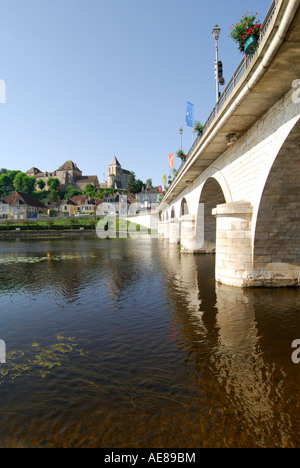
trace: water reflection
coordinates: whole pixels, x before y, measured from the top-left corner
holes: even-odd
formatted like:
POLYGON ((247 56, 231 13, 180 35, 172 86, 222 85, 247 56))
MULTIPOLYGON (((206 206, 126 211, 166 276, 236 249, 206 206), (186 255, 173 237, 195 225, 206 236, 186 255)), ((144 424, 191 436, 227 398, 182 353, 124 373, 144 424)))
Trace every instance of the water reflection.
POLYGON ((1 339, 5 339, 9 350, 31 358, 33 342, 38 342, 43 353, 52 348, 60 332, 66 337, 73 337, 79 353, 70 353, 62 366, 51 368, 43 380, 30 369, 0 386, 0 404, 1 410, 0 437, 4 445, 12 446, 159 447, 298 447, 300 426, 298 389, 300 369, 291 362, 291 342, 300 337, 300 294, 294 290, 244 290, 216 284, 214 280, 214 255, 182 255, 177 248, 155 240, 74 241, 0 243, 0 311, 1 339))
MULTIPOLYGON (((293 399, 297 409, 299 405, 294 379, 299 379, 299 370, 291 364, 290 346, 294 335, 289 335, 283 344, 279 329, 284 330, 281 321, 288 325, 293 319, 293 326, 300 332, 299 307, 299 294, 291 290, 272 291, 264 290, 247 290, 216 284, 211 284, 213 261, 206 263, 207 257, 181 256, 173 249, 159 253, 166 283, 166 288, 173 301, 174 311, 173 320, 180 329, 179 341, 186 354, 186 363, 194 367, 194 383, 199 395, 203 395, 199 417, 208 430, 212 431, 211 443, 215 446, 242 446, 275 447, 297 446, 299 442, 299 414, 293 411, 293 399), (274 337, 274 328, 278 335, 275 342, 270 343, 270 335, 274 337), (208 415, 207 421, 203 416, 203 401, 208 415), (277 353, 282 344, 281 357, 277 353), (262 309, 266 315, 262 317, 262 309), (283 313, 278 312, 281 307, 283 313)), ((195 395, 194 404, 198 400, 195 395)))

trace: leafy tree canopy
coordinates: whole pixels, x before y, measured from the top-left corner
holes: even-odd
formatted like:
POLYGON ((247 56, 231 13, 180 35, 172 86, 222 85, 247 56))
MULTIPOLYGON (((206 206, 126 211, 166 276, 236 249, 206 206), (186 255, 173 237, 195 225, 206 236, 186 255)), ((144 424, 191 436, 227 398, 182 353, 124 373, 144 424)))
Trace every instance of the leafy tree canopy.
POLYGON ((131 193, 135 194, 141 192, 143 188, 145 185, 140 179, 136 180, 136 177, 134 172, 132 170, 131 173, 129 177, 129 182, 128 180, 127 188, 131 193))
POLYGON ((51 190, 53 190, 57 191, 60 186, 60 182, 59 179, 55 178, 49 178, 47 182, 48 185, 51 190))
POLYGON ((42 190, 44 189, 46 184, 44 180, 40 179, 36 182, 36 185, 42 190))
POLYGON ((35 188, 36 180, 34 177, 28 177, 27 174, 20 172, 15 176, 13 183, 13 185, 16 191, 18 191, 26 193, 31 195, 33 192, 35 188))

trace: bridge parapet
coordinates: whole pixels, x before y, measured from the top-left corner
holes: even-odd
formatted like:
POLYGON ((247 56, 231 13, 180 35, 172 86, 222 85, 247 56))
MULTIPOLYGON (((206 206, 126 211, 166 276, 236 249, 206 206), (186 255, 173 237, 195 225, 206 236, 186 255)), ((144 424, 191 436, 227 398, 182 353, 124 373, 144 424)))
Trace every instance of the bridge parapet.
POLYGON ((202 173, 218 159, 228 148, 228 135, 233 135, 238 139, 246 133, 264 113, 291 89, 293 81, 300 77, 300 66, 295 65, 295 55, 299 50, 299 36, 298 32, 299 12, 300 0, 274 0, 264 21, 260 41, 253 55, 242 60, 215 107, 205 123, 202 135, 198 137, 188 153, 186 162, 179 169, 177 175, 161 203, 161 209, 175 199, 184 187, 188 186, 202 173), (294 31, 290 30, 291 26, 294 27, 294 31))
POLYGON ((159 208, 161 218, 167 222, 160 228, 170 243, 176 243, 178 232, 183 252, 198 253, 216 253, 216 280, 224 284, 244 287, 261 286, 273 287, 300 286, 300 86, 300 0, 278 0, 266 27, 260 45, 247 70, 241 77, 223 106, 212 121, 204 134, 195 144, 188 160, 171 186, 159 208), (234 132, 241 133, 233 145, 228 146, 226 137, 234 132))

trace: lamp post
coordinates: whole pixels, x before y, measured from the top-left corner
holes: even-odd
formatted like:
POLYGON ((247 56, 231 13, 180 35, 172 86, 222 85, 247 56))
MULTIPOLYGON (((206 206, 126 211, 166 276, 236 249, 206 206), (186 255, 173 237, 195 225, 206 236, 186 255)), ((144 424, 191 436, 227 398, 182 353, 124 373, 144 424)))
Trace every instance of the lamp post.
POLYGON ((220 35, 221 28, 217 25, 216 25, 213 30, 213 36, 215 41, 216 55, 215 66, 216 84, 216 96, 217 102, 218 102, 220 94, 219 93, 219 86, 218 67, 218 62, 219 64, 218 55, 218 42, 220 35))
POLYGON ((182 126, 179 130, 180 134, 181 148, 182 151, 182 138, 183 130, 182 126))

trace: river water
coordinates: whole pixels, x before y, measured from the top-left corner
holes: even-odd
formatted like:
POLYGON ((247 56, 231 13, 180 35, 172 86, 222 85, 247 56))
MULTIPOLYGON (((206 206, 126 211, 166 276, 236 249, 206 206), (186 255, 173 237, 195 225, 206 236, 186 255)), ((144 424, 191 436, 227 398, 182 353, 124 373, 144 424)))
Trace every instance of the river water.
POLYGON ((0 364, 0 446, 6 447, 192 448, 211 447, 300 447, 300 366, 292 362, 292 342, 300 337, 300 291, 296 289, 273 290, 269 289, 245 290, 219 285, 214 282, 214 255, 182 255, 176 247, 155 239, 125 240, 82 239, 0 242, 0 339, 6 343, 6 364, 0 364))

